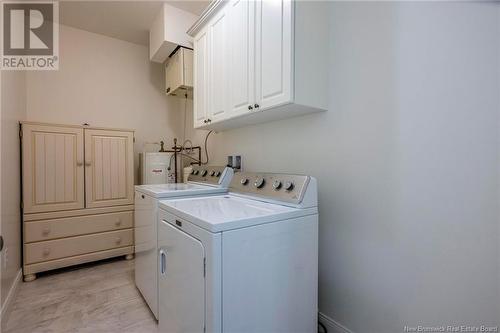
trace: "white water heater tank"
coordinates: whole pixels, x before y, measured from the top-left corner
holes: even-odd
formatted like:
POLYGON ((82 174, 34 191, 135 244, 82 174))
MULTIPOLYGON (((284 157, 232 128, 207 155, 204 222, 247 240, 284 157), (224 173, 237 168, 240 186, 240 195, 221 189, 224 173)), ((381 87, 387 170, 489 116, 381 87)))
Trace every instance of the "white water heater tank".
POLYGON ((175 182, 174 168, 174 164, 173 153, 159 152, 145 152, 139 154, 140 165, 139 166, 140 177, 139 181, 141 185, 150 184, 160 184, 171 183, 175 182), (172 158, 171 169, 173 170, 168 170, 171 158, 172 158))

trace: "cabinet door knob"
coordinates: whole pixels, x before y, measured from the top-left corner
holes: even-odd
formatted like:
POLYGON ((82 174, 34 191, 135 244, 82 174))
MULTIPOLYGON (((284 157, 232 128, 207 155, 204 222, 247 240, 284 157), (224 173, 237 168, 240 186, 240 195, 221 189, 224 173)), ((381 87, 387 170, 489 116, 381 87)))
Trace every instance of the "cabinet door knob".
POLYGON ((260 107, 259 104, 254 104, 255 109, 256 108, 259 108, 260 107))
POLYGON ((81 161, 77 161, 77 163, 76 163, 78 167, 83 166, 84 163, 81 161))
POLYGON ((252 110, 253 108, 250 104, 248 107, 249 110, 252 110))
POLYGON ((42 231, 43 235, 48 235, 50 232, 50 227, 44 227, 42 231))
POLYGON ((46 256, 48 256, 50 253, 50 249, 49 248, 45 248, 43 251, 43 255, 46 256))
POLYGON ((144 199, 145 199, 145 195, 141 195, 141 198, 144 199))
POLYGON ((213 121, 211 119, 207 119, 208 123, 209 122, 213 121))
POLYGON ((204 123, 206 124, 208 122, 205 118, 204 123))
POLYGON ((117 227, 121 225, 122 221, 121 223, 121 219, 117 219, 115 222, 115 226, 117 226, 117 227))
POLYGON ((122 241, 121 237, 117 237, 115 241, 116 244, 120 244, 122 241))
POLYGON ((85 164, 85 166, 91 166, 91 161, 86 161, 85 164))

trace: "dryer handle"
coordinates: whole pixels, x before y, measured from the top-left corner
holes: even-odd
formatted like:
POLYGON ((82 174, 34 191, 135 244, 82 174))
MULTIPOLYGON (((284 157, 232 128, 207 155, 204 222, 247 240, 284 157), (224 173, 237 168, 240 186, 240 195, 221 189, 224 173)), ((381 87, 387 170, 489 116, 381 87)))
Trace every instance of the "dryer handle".
POLYGON ((162 249, 160 249, 159 252, 160 270, 160 274, 161 276, 165 276, 166 274, 166 250, 162 249))

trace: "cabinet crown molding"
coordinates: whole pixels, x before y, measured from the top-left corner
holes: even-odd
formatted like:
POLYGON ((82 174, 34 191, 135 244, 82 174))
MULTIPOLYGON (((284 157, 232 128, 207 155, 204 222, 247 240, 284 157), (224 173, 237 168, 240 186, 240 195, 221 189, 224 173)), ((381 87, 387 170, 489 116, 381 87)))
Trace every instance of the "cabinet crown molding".
POLYGON ((201 29, 205 24, 227 1, 228 0, 213 0, 208 6, 202 13, 197 21, 191 26, 187 32, 188 36, 194 37, 201 29))

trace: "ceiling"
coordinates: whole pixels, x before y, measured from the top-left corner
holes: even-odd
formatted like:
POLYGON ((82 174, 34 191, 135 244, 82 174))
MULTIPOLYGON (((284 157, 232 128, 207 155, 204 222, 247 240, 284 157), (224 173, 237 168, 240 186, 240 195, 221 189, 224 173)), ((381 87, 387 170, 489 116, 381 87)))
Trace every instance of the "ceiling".
POLYGON ((187 0, 183 1, 166 1, 162 2, 158 1, 59 1, 60 11, 60 23, 69 26, 123 40, 138 44, 148 45, 149 41, 149 29, 161 6, 164 2, 173 6, 198 15, 208 6, 210 0, 196 1, 187 0))

